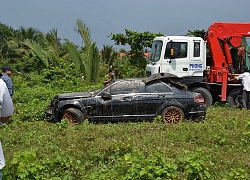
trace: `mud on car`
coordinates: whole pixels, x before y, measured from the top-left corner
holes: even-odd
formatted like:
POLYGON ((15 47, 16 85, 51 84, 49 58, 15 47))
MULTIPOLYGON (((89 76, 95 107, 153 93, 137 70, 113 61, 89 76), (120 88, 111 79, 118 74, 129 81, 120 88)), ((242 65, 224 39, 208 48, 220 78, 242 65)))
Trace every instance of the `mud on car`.
POLYGON ((118 79, 99 90, 90 92, 78 92, 55 95, 51 100, 50 104, 46 108, 46 114, 49 121, 58 122, 64 119, 68 119, 73 124, 80 123, 87 119, 90 121, 108 121, 112 122, 117 121, 146 120, 153 120, 155 117, 160 115, 165 123, 176 123, 181 122, 184 120, 205 118, 206 114, 206 107, 203 96, 199 93, 187 91, 185 87, 180 84, 172 80, 176 78, 176 76, 163 73, 159 73, 146 78, 118 79))

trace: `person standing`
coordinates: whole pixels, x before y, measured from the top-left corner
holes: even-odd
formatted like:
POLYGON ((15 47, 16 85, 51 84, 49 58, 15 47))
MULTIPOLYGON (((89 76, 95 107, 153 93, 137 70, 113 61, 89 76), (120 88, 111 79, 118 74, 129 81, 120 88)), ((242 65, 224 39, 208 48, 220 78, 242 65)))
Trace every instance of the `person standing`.
POLYGON ((3 71, 2 76, 2 80, 5 82, 8 89, 10 95, 13 101, 14 88, 13 86, 12 79, 10 77, 13 71, 11 67, 9 66, 3 66, 2 69, 2 73, 3 71))
POLYGON ((242 103, 244 108, 247 109, 248 109, 247 104, 249 102, 250 88, 250 75, 249 71, 247 67, 244 67, 243 69, 244 71, 245 72, 236 77, 237 80, 240 80, 241 78, 243 87, 242 98, 242 103))
POLYGON ((115 73, 113 68, 109 69, 109 74, 105 76, 105 78, 109 78, 101 83, 105 85, 108 84, 110 81, 111 83, 114 79, 115 73))
MULTIPOLYGON (((0 124, 7 122, 10 117, 13 113, 14 112, 14 108, 13 103, 8 91, 7 87, 5 83, 1 78, 0 80, 0 124)), ((1 144, 1 140, 0 143, 0 180, 2 180, 2 169, 5 165, 4 155, 3 152, 1 144)))

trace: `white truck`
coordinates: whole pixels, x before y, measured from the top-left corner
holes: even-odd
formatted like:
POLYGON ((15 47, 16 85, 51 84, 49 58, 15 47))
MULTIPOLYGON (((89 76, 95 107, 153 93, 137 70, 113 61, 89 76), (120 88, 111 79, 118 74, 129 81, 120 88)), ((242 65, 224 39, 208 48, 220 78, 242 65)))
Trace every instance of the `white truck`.
POLYGON ((242 45, 242 37, 246 36, 250 36, 250 23, 232 23, 216 22, 210 26, 206 34, 206 41, 199 37, 181 36, 166 36, 156 37, 153 41, 149 61, 146 67, 146 75, 149 76, 158 73, 170 73, 176 75, 181 78, 180 81, 185 84, 192 91, 201 93, 204 97, 206 105, 209 106, 215 101, 227 101, 231 107, 241 103, 242 84, 234 78, 236 76, 241 73, 242 66, 249 66, 247 52, 245 62, 239 60, 239 58, 232 55, 233 50, 238 50, 236 49, 242 45), (208 46, 209 52, 209 58, 207 58, 207 50, 206 46, 208 46))

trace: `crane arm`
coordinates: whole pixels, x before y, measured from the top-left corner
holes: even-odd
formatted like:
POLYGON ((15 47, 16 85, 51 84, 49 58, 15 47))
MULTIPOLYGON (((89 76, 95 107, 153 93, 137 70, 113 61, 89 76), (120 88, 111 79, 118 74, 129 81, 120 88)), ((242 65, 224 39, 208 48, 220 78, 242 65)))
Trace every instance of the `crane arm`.
POLYGON ((234 69, 230 50, 230 46, 235 47, 237 47, 241 45, 243 36, 250 36, 250 23, 234 23, 220 22, 216 22, 210 26, 206 35, 207 43, 211 54, 210 71, 208 81, 211 82, 222 83, 221 94, 220 96, 222 101, 226 101, 227 88, 227 84, 229 71, 229 67, 234 69))
POLYGON ((208 46, 212 55, 212 59, 211 65, 213 65, 217 70, 221 70, 228 66, 228 65, 232 65, 232 60, 229 47, 231 46, 233 47, 237 47, 241 45, 243 36, 247 36, 250 37, 250 23, 238 23, 218 22, 214 22, 209 28, 207 33, 206 38, 208 42, 208 46), (222 46, 223 50, 221 50, 221 45, 219 41, 219 39, 222 43, 222 46))

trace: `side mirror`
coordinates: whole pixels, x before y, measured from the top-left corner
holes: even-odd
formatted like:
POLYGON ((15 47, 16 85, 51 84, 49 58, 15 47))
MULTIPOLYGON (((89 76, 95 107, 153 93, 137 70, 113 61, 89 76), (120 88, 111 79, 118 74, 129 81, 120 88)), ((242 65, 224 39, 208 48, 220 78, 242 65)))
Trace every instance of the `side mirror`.
POLYGON ((112 95, 110 93, 104 92, 102 94, 102 99, 105 100, 111 100, 112 99, 112 95))

